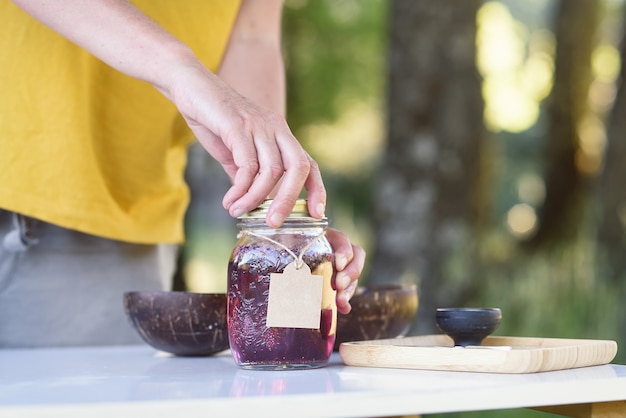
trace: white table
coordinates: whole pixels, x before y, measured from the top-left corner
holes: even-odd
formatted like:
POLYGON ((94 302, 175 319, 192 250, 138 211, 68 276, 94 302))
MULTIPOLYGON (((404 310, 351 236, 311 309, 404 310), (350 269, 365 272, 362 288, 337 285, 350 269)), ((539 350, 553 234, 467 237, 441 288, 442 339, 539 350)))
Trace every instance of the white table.
POLYGON ((576 416, 603 416, 608 411, 626 417, 626 365, 609 365, 525 375, 513 375, 350 367, 344 365, 336 353, 327 367, 308 371, 251 371, 237 368, 228 352, 212 357, 188 358, 171 357, 145 346, 116 347, 14 350, 0 350, 0 417, 151 417, 185 418, 200 417, 374 417, 531 407, 538 407, 576 416))

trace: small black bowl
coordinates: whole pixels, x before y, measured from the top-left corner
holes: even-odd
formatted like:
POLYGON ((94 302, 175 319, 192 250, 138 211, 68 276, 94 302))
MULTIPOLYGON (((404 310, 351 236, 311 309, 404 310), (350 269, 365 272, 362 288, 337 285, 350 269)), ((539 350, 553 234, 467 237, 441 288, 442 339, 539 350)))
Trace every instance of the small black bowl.
POLYGON ((180 291, 135 291, 124 293, 124 303, 125 311, 129 320, 142 339, 148 344, 158 350, 170 353, 179 356, 207 356, 228 349, 229 345, 226 314, 227 300, 226 294, 197 293, 180 291))
POLYGON ((480 346, 483 340, 497 329, 501 321, 502 314, 500 308, 438 308, 436 312, 436 323, 440 330, 452 338, 455 346, 480 346))

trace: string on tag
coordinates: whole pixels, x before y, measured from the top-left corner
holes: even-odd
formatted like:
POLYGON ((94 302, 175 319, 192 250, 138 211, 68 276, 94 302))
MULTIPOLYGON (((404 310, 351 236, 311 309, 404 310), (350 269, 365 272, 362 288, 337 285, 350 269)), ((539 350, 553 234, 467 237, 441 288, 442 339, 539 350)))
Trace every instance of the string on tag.
POLYGON ((237 238, 241 237, 241 235, 250 235, 259 238, 264 239, 280 247, 286 251, 294 258, 295 264, 298 270, 304 265, 303 257, 306 251, 324 235, 324 232, 318 235, 305 246, 301 250, 299 255, 297 255, 291 250, 286 246, 279 242, 269 237, 263 235, 248 231, 243 231, 238 234, 237 238))

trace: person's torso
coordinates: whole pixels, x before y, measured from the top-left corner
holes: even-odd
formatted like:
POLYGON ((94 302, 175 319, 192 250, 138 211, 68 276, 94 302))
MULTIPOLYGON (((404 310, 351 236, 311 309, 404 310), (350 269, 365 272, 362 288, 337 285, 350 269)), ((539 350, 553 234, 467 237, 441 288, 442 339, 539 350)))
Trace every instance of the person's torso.
MULTIPOLYGON (((3 98, 0 102, 0 207, 72 229, 109 238, 135 242, 179 242, 183 239, 182 221, 188 200, 188 191, 184 181, 187 146, 194 138, 176 108, 149 84, 121 74, 33 19, 8 0, 0 0, 0 14, 4 18, 0 33, 0 89, 3 98)), ((239 0, 134 0, 138 7, 189 46, 210 70, 217 71, 239 7, 239 0)))

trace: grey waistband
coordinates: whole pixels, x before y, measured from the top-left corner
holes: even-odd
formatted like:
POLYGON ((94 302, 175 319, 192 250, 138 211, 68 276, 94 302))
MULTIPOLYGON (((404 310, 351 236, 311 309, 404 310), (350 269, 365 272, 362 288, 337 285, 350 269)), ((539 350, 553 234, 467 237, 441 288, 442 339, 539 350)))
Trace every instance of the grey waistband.
POLYGON ((3 246, 5 250, 15 252, 21 252, 25 251, 30 247, 38 243, 38 239, 33 236, 32 229, 36 221, 33 219, 17 213, 4 211, 5 213, 10 214, 12 221, 12 228, 3 238, 3 246))

